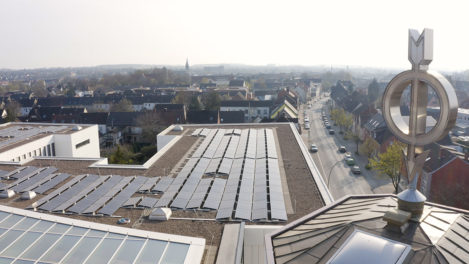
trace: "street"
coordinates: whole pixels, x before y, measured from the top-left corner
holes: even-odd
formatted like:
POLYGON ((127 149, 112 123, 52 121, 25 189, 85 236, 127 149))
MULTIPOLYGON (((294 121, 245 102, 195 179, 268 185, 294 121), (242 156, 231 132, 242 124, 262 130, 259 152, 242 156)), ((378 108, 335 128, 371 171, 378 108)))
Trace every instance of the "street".
MULTIPOLYGON (((302 127, 302 138, 308 147, 313 143, 317 145, 319 151, 315 153, 310 152, 316 165, 320 171, 334 199, 338 199, 345 195, 356 194, 383 193, 393 193, 393 187, 390 179, 375 174, 375 172, 364 169, 368 158, 355 155, 356 148, 356 144, 350 140, 347 141, 343 139, 343 135, 339 135, 339 127, 332 126, 336 133, 335 135, 329 135, 328 131, 325 127, 321 117, 321 110, 325 103, 330 97, 326 97, 313 103, 311 108, 309 109, 307 104, 301 106, 299 113, 300 113, 299 121, 302 127), (352 156, 357 164, 360 168, 362 174, 356 175, 351 172, 351 166, 347 165, 344 160, 345 154, 339 152, 339 146, 345 146, 347 150, 352 156), (304 117, 303 112, 305 109, 310 122, 310 130, 304 129, 304 117)), ((333 125, 333 121, 329 122, 333 125)))

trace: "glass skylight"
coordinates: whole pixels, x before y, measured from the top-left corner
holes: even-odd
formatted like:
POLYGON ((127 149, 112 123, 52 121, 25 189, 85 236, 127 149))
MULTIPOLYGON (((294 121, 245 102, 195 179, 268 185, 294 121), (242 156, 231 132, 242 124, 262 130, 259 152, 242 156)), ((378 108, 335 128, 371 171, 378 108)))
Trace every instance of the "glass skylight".
POLYGON ((100 224, 37 213, 4 206, 0 206, 0 263, 68 263, 138 263, 199 263, 202 257, 205 240, 197 238, 177 236, 100 224))
POLYGON ((392 240, 372 234, 367 233, 360 230, 355 230, 340 248, 328 262, 328 264, 358 264, 369 263, 392 264, 404 263, 407 256, 411 249, 411 246, 392 240))

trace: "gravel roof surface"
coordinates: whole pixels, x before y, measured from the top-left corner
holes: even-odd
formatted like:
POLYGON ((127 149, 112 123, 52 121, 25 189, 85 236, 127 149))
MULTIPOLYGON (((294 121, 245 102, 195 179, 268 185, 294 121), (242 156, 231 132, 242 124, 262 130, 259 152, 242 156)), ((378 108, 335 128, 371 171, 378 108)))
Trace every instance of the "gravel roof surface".
MULTIPOLYGON (((244 125, 240 126, 226 125, 220 127, 225 128, 263 128, 268 127, 275 128, 280 147, 289 190, 295 213, 288 215, 288 223, 324 206, 320 194, 304 159, 289 124, 271 124, 270 126, 262 125, 244 125)), ((212 220, 201 220, 203 219, 215 219, 215 212, 204 212, 174 211, 172 217, 179 218, 187 218, 183 220, 174 219, 164 222, 156 222, 147 220, 144 216, 145 211, 138 209, 122 209, 117 210, 116 215, 131 218, 131 223, 126 226, 146 230, 190 236, 202 237, 206 239, 206 244, 218 246, 221 238, 224 222, 219 222, 212 220)), ((90 173, 104 175, 114 174, 124 176, 141 175, 151 177, 164 175, 164 173, 178 164, 181 159, 187 157, 187 153, 199 138, 190 136, 193 130, 201 126, 189 126, 181 139, 162 157, 151 167, 147 170, 87 168, 94 161, 67 161, 45 160, 34 160, 26 165, 39 167, 52 166, 57 167, 59 172, 75 175, 90 173)), ((111 217, 100 217, 77 215, 63 215, 72 218, 114 225, 118 219, 111 217)), ((20 201, 17 195, 13 198, 0 200, 0 203, 20 208, 25 208, 33 202, 43 196, 39 195, 32 201, 20 201)), ((0 170, 12 171, 16 166, 0 165, 0 170)), ((206 128, 216 128, 214 125, 206 128)), ((283 225, 286 223, 278 223, 283 225)))

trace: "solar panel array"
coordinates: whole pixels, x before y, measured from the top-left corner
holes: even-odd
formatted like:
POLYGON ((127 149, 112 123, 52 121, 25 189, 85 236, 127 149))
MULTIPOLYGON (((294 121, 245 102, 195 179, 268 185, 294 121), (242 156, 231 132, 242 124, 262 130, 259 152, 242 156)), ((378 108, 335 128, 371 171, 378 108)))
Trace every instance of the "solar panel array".
POLYGON ((278 158, 273 129, 209 129, 205 128, 193 132, 192 136, 199 136, 203 138, 191 157, 176 177, 181 179, 176 183, 171 183, 161 198, 154 207, 165 207, 169 206, 175 209, 205 209, 218 210, 216 219, 228 219, 232 218, 257 221, 280 220, 287 220, 283 199, 278 162, 274 163, 270 161, 278 158), (224 175, 229 177, 226 179, 218 178, 224 175), (270 191, 271 180, 274 188, 270 191))
MULTIPOLYGON (((167 176, 147 178, 142 176, 126 177, 115 175, 104 176, 90 175, 81 175, 77 176, 39 200, 29 207, 45 211, 84 214, 112 215, 121 207, 134 208, 171 207, 175 209, 185 209, 218 210, 216 219, 240 219, 254 221, 287 220, 282 188, 282 184, 273 129, 203 129, 193 131, 192 135, 202 138, 194 152, 175 177, 167 176), (160 197, 131 197, 136 193, 156 193, 160 197)), ((71 175, 56 172, 56 167, 38 168, 32 167, 21 167, 11 172, 3 173, 5 179, 17 179, 9 184, 3 185, 0 189, 12 189, 18 192, 33 190, 39 193, 46 193, 71 175)))

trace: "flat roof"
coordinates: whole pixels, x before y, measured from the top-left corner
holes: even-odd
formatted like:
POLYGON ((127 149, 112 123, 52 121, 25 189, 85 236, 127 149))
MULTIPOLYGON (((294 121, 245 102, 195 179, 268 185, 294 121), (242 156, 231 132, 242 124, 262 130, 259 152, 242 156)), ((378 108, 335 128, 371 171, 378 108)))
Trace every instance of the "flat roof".
POLYGON ((0 125, 0 151, 5 151, 22 145, 29 142, 48 136, 55 134, 69 134, 77 132, 77 127, 85 128, 93 125, 86 125, 64 124, 42 123, 19 123, 13 122, 0 125))
MULTIPOLYGON (((286 222, 279 222, 278 224, 284 224, 295 220, 325 205, 320 192, 295 136, 292 126, 288 123, 264 124, 216 125, 183 125, 184 130, 180 132, 173 131, 169 134, 181 136, 178 141, 167 150, 163 156, 147 169, 93 168, 89 167, 95 160, 77 159, 73 160, 47 159, 36 159, 24 165, 42 168, 51 166, 57 168, 57 173, 68 173, 72 175, 70 179, 74 179, 77 175, 90 174, 103 176, 108 175, 158 177, 170 177, 175 178, 181 170, 189 161, 193 152, 203 141, 203 137, 196 137, 191 135, 197 128, 226 129, 256 129, 267 128, 272 129, 278 151, 279 169, 281 176, 281 185, 284 191, 285 202, 288 218, 286 222), (296 201, 296 207, 291 206, 292 192, 296 201)), ((194 237, 204 237, 209 245, 218 246, 221 239, 224 223, 216 220, 217 212, 212 210, 174 210, 170 220, 163 222, 151 222, 146 217, 146 210, 131 209, 120 207, 114 215, 130 218, 133 227, 137 229, 168 233, 194 237)), ((24 209, 62 185, 58 185, 44 195, 39 195, 31 200, 21 200, 18 196, 0 200, 0 203, 24 209)), ((114 217, 95 217, 87 215, 65 215, 65 217, 73 219, 90 221, 105 224, 116 225, 114 217)), ((134 193, 131 198, 145 197, 161 199, 162 193, 134 193)), ((0 165, 0 170, 11 171, 16 167, 8 165, 0 165)), ((226 176, 215 176, 214 179, 227 179, 226 176)), ((248 222, 249 226, 258 222, 248 222)))

